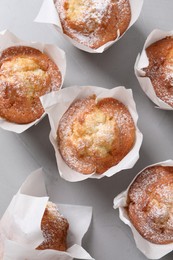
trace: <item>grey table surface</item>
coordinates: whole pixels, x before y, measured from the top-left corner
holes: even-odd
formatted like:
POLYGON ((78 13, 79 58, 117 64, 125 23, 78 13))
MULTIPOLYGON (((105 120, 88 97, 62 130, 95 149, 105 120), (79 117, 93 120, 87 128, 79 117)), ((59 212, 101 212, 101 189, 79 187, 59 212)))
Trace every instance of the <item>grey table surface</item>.
MULTIPOLYGON (((2 216, 12 197, 17 191, 21 184, 32 171, 42 167, 46 173, 46 183, 50 199, 55 202, 82 205, 88 205, 93 207, 93 216, 90 228, 83 240, 83 247, 97 260, 125 260, 129 259, 138 260, 144 260, 147 258, 136 248, 131 231, 119 218, 118 211, 113 209, 113 198, 127 187, 129 183, 138 172, 144 167, 150 164, 164 160, 173 158, 173 139, 172 135, 173 123, 173 113, 170 111, 163 111, 155 108, 153 103, 148 99, 141 89, 134 74, 134 63, 138 53, 141 51, 146 38, 151 31, 156 28, 167 30, 173 29, 173 0, 145 0, 141 14, 138 20, 118 42, 102 54, 91 54, 81 51, 74 47, 60 35, 55 33, 53 28, 44 24, 33 23, 33 20, 36 16, 43 0, 0 0, 0 30, 8 29, 22 39, 29 41, 39 41, 56 44, 66 52, 67 64, 67 68, 64 87, 72 85, 94 85, 102 87, 111 88, 122 85, 132 89, 137 107, 139 118, 138 125, 144 136, 143 143, 140 152, 140 157, 133 169, 123 171, 110 178, 106 177, 100 180, 89 179, 78 183, 71 183, 61 179, 58 172, 53 148, 49 140, 49 136, 50 128, 47 116, 37 125, 33 127, 21 134, 17 134, 0 129, 0 215, 2 216)), ((162 258, 164 260, 169 260, 173 258, 173 254, 171 253, 162 258)))

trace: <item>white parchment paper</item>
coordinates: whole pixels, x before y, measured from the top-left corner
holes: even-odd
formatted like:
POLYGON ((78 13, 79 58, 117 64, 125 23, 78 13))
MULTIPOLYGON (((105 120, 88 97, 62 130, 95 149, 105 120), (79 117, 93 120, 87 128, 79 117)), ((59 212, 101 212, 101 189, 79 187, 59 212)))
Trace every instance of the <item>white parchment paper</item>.
MULTIPOLYGON (((133 180, 126 190, 124 191, 114 198, 114 209, 119 209, 119 216, 121 220, 131 228, 134 238, 137 247, 147 258, 152 259, 159 259, 173 250, 173 243, 162 245, 154 244, 145 239, 140 235, 131 222, 128 216, 127 212, 125 208, 127 206, 127 202, 128 191, 130 187, 134 180, 133 180)), ((168 161, 159 162, 155 164, 147 166, 147 167, 137 174, 138 175, 144 170, 149 167, 157 165, 168 166, 173 166, 173 160, 166 160, 168 161)))
MULTIPOLYGON (((61 73, 62 77, 62 83, 60 87, 61 89, 64 80, 66 68, 66 59, 64 51, 57 47, 57 46, 50 44, 46 44, 34 42, 27 42, 23 41, 10 32, 6 30, 1 32, 0 33, 0 55, 3 50, 9 47, 14 46, 18 46, 20 45, 27 46, 35 48, 48 55, 54 62, 58 67, 61 73)), ((0 118, 0 127, 6 130, 12 131, 17 133, 21 133, 23 132, 32 126, 36 124, 43 118, 45 114, 43 114, 40 119, 38 119, 28 124, 17 124, 10 122, 7 121, 2 118, 0 118)))
MULTIPOLYGON (((108 42, 100 47, 96 49, 93 49, 82 44, 71 38, 65 34, 63 32, 58 12, 57 11, 54 4, 54 0, 44 0, 40 10, 35 20, 35 22, 45 23, 54 25, 56 30, 59 32, 76 47, 84 51, 91 53, 101 53, 103 52, 121 38, 124 34, 118 37, 113 41, 108 42)), ((129 0, 131 9, 131 20, 127 29, 124 33, 135 23, 139 16, 142 8, 143 2, 143 0, 129 0)))
POLYGON ((41 98, 42 104, 45 110, 48 115, 51 127, 50 140, 55 150, 56 158, 59 171, 61 177, 69 181, 73 182, 80 181, 84 180, 88 178, 95 178, 99 179, 105 176, 110 177, 120 171, 124 169, 128 169, 133 167, 139 157, 139 152, 141 145, 143 137, 137 126, 138 115, 136 110, 136 106, 133 97, 131 89, 128 90, 123 87, 118 87, 111 89, 107 89, 94 86, 74 86, 63 89, 58 92, 50 93, 41 98), (74 101, 78 99, 87 97, 94 94, 97 96, 97 99, 101 99, 107 97, 112 97, 122 102, 128 109, 131 114, 135 124, 136 128, 136 140, 134 145, 130 152, 116 165, 112 167, 102 174, 100 175, 95 173, 87 175, 79 173, 69 168, 61 156, 58 148, 57 141, 57 131, 60 119, 69 107, 74 101))
POLYGON ((17 194, 13 198, 11 202, 0 221, 0 259, 7 260, 38 260, 43 259, 70 260, 74 258, 81 259, 93 259, 85 250, 81 245, 82 239, 89 227, 92 215, 92 208, 90 207, 57 204, 58 209, 63 216, 66 217, 69 223, 69 228, 67 242, 68 248, 66 252, 48 249, 46 250, 34 250, 43 240, 42 232, 40 228, 41 224, 41 220, 44 213, 47 202, 49 198, 47 195, 44 183, 43 173, 41 169, 39 169, 30 175, 21 187, 17 194))
POLYGON ((156 104, 158 108, 168 110, 173 110, 173 109, 170 105, 166 103, 156 96, 156 94, 150 78, 149 78, 145 76, 147 74, 142 70, 145 68, 149 65, 149 61, 146 52, 146 48, 151 45, 151 44, 164 38, 168 36, 173 36, 173 31, 164 31, 157 29, 156 29, 152 31, 147 38, 142 51, 141 54, 139 54, 136 60, 135 67, 134 66, 136 76, 141 86, 141 87, 148 97, 156 104))

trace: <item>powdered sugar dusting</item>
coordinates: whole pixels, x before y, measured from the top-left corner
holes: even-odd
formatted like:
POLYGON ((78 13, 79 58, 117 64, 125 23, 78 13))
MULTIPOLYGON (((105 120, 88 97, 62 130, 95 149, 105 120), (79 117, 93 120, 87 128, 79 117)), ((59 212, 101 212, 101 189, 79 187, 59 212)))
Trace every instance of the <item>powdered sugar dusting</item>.
POLYGON ((173 167, 154 166, 149 168, 145 170, 139 175, 131 186, 129 191, 128 198, 128 210, 129 216, 132 222, 141 235, 145 238, 154 243, 159 244, 164 244, 173 242, 173 167))
POLYGON ((86 33, 94 31, 96 26, 100 25, 102 21, 102 19, 106 12, 110 3, 110 0, 92 0, 87 1, 83 0, 76 1, 78 0, 73 1, 73 0, 68 2, 69 4, 69 6, 67 12, 67 17, 78 24, 86 24, 86 28, 85 31, 86 33))
POLYGON ((156 94, 159 98, 173 107, 173 37, 167 37, 155 43, 154 43, 147 48, 146 52, 149 59, 149 66, 145 69, 146 73, 146 76, 150 78, 156 94))
POLYGON ((56 0, 55 5, 58 11, 63 28, 66 34, 75 39, 81 43, 95 48, 109 41, 114 40, 117 36, 117 32, 119 28, 121 35, 127 28, 130 21, 131 12, 128 0, 121 0, 117 1, 107 0, 56 0))
POLYGON ((58 141, 61 154, 69 166, 79 172, 88 174, 96 171, 96 173, 102 173, 109 168, 116 164, 127 154, 134 144, 135 136, 135 127, 130 114, 123 104, 112 98, 100 99, 97 104, 95 96, 82 99, 77 101, 73 104, 71 106, 63 116, 60 121, 58 131, 58 141))
POLYGON ((67 234, 68 226, 69 226, 67 221, 59 212, 55 204, 51 202, 48 202, 42 219, 41 227, 43 234, 44 240, 40 246, 36 249, 53 249, 58 250, 65 251, 67 246, 66 243, 67 234))
POLYGON ((38 118, 42 115, 44 111, 40 101, 39 97, 53 90, 58 90, 61 84, 61 74, 59 70, 55 64, 44 54, 43 54, 38 50, 30 47, 22 46, 16 46, 7 49, 3 51, 0 60, 0 115, 4 118, 10 121, 18 123, 28 123, 33 121, 38 118))
POLYGON ((89 114, 87 114, 82 125, 80 122, 75 122, 72 127, 72 132, 71 138, 72 142, 76 145, 76 149, 78 150, 81 155, 85 154, 92 157, 93 153, 97 156, 103 157, 110 151, 112 147, 112 142, 116 139, 114 138, 118 138, 118 128, 116 128, 114 120, 107 116, 101 111, 96 108, 94 111, 89 114), (117 132, 117 135, 114 133, 117 132), (117 129, 117 131, 114 130, 117 129))
POLYGON ((87 0, 89 1, 81 0, 70 0, 68 1, 59 1, 60 3, 56 2, 57 6, 59 4, 58 8, 61 8, 62 14, 62 18, 65 19, 67 18, 79 25, 81 24, 85 24, 86 28, 86 33, 91 32, 95 29, 95 25, 97 25, 101 24, 103 16, 104 16, 111 2, 111 0, 87 0), (64 8, 66 8, 66 12, 64 12, 64 8))
POLYGON ((167 65, 166 68, 166 75, 165 76, 167 77, 165 77, 167 81, 169 81, 171 86, 173 87, 173 57, 172 60, 172 64, 167 65))

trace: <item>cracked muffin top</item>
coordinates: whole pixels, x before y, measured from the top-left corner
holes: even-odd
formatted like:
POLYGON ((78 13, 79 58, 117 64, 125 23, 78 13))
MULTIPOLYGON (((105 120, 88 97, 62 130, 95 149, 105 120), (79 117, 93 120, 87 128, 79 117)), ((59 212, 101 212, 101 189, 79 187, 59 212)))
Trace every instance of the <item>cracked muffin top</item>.
POLYGON ((169 166, 164 166, 158 165, 156 166, 149 167, 143 171, 139 174, 131 185, 128 192, 127 207, 127 211, 130 219, 132 223, 137 230, 144 238, 153 243, 158 244, 167 244, 173 242, 173 167, 169 166))
POLYGON ((131 10, 129 0, 55 0, 55 6, 59 14, 60 19, 63 31, 67 35, 71 38, 82 44, 94 49, 98 48, 107 42, 115 40, 118 36, 123 34, 128 27, 131 19, 131 10))
POLYGON ((41 104, 39 97, 45 94, 60 88, 62 79, 61 78, 61 74, 58 68, 54 62, 45 54, 38 50, 34 48, 25 46, 16 46, 5 49, 0 56, 0 116, 8 121, 20 124, 24 124, 29 123, 41 117, 44 112, 44 110, 41 104))
POLYGON ((132 118, 127 108, 119 101, 113 98, 105 98, 98 100, 95 95, 82 99, 78 100, 72 104, 62 117, 59 123, 59 126, 57 132, 57 140, 61 155, 68 166, 78 172, 85 174, 97 173, 101 174, 113 166, 119 163, 131 149, 133 147, 135 140, 135 126, 132 118))

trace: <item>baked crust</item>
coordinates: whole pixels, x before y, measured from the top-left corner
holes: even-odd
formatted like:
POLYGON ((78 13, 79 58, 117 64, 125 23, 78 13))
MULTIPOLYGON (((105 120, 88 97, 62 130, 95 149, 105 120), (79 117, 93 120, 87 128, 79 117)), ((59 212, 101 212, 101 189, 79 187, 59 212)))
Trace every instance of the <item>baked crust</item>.
POLYGON ((67 165, 78 172, 85 174, 90 174, 94 172, 100 174, 101 174, 113 166, 119 163, 131 149, 133 147, 135 140, 135 126, 132 118, 127 108, 119 101, 113 98, 104 98, 98 101, 96 99, 95 95, 87 98, 78 100, 72 104, 60 120, 57 132, 58 145, 62 156, 67 165))
POLYGON ((80 0, 56 0, 55 5, 59 14, 60 20, 62 25, 63 31, 66 35, 82 44, 86 45, 94 49, 98 48, 109 41, 112 41, 116 39, 118 35, 117 33, 118 29, 121 36, 124 33, 128 26, 130 22, 131 18, 131 11, 130 7, 129 0, 80 0))
POLYGON ((167 37, 154 43, 147 48, 146 51, 149 61, 149 66, 145 69, 144 69, 146 73, 146 76, 150 78, 156 94, 159 98, 168 104, 172 107, 173 107, 173 37, 167 37))
POLYGON ((35 249, 41 250, 50 249, 62 251, 66 251, 67 249, 67 233, 69 226, 67 219, 64 218, 59 212, 55 204, 51 202, 48 202, 42 219, 41 224, 41 229, 43 233, 44 241, 35 249))
POLYGON ((29 47, 25 46, 16 46, 5 49, 0 56, 0 116, 5 119, 11 122, 22 124, 29 123, 41 117, 44 111, 40 101, 39 97, 54 90, 58 90, 60 88, 62 79, 61 78, 61 74, 58 68, 54 62, 45 54, 34 48, 29 47))
POLYGON ((132 223, 137 230, 144 238, 153 243, 158 244, 167 244, 173 242, 173 167, 159 166, 154 166, 146 169, 138 175, 130 187, 128 192, 127 209, 129 217, 132 223))

